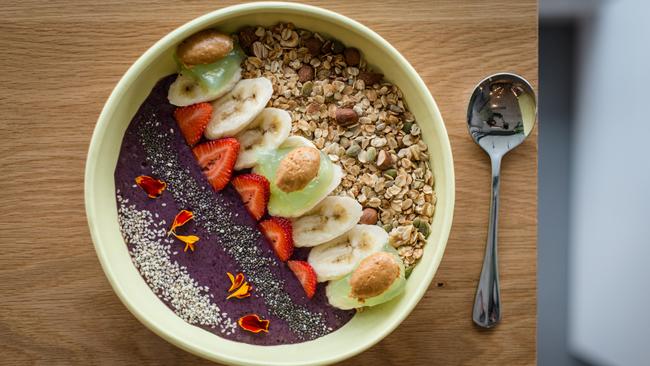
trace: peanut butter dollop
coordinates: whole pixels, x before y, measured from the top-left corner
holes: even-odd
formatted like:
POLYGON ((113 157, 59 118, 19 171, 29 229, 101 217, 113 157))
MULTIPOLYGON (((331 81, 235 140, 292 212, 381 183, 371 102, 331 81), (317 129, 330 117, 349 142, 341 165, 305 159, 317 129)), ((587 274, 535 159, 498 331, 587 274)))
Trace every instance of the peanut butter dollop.
POLYGON ((233 48, 233 41, 230 36, 219 32, 213 29, 206 29, 195 34, 189 37, 179 44, 177 48, 177 55, 183 64, 187 66, 212 63, 226 56, 233 48))
POLYGON ((287 193, 303 189, 306 185, 318 175, 320 164, 320 152, 316 149, 312 147, 298 147, 289 152, 280 162, 276 175, 276 184, 278 188, 287 193))
POLYGON ((380 295, 388 289, 400 275, 400 268, 394 257, 390 253, 382 252, 377 252, 363 259, 352 274, 349 282, 351 289, 350 296, 360 301, 380 295))

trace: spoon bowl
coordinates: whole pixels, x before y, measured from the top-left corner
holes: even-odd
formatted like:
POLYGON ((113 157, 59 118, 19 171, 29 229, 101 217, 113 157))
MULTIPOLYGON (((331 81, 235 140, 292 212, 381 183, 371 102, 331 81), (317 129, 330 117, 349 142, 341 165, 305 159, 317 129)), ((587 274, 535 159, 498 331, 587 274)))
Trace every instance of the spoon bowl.
POLYGON ((487 77, 476 86, 469 102, 467 117, 469 132, 475 142, 489 154, 498 154, 503 155, 523 142, 533 129, 535 123, 536 109, 535 92, 529 83, 517 74, 501 73, 487 77))
POLYGON ((490 214, 486 250, 473 309, 473 322, 484 329, 494 327, 501 319, 497 248, 500 174, 500 168, 502 157, 523 142, 533 129, 536 118, 536 98, 534 90, 526 80, 518 75, 507 73, 501 73, 487 77, 476 86, 469 101, 467 120, 469 132, 473 139, 490 157, 492 169, 492 189, 490 214))

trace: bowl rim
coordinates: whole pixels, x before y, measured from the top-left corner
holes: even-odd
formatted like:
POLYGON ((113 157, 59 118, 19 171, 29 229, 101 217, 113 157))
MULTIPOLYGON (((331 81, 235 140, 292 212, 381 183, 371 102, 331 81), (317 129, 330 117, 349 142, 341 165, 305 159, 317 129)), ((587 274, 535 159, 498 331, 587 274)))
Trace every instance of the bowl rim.
MULTIPOLYGON (((216 351, 209 353, 174 335, 170 330, 159 326, 146 317, 143 310, 137 308, 133 305, 120 285, 116 275, 109 269, 108 260, 104 250, 98 224, 93 220, 93 212, 98 209, 93 199, 95 192, 92 178, 95 174, 95 161, 99 160, 99 142, 110 124, 108 116, 118 103, 120 96, 133 82, 144 69, 145 65, 167 44, 181 34, 189 30, 202 27, 213 19, 244 14, 253 11, 286 11, 296 13, 304 13, 326 19, 344 28, 353 28, 365 38, 371 39, 397 60, 419 93, 425 100, 428 110, 441 123, 438 127, 445 137, 440 147, 446 157, 442 160, 446 166, 441 169, 446 172, 445 181, 447 189, 444 193, 447 197, 444 210, 449 213, 442 217, 439 248, 426 270, 423 281, 419 282, 399 315, 380 332, 368 338, 366 342, 345 352, 318 355, 311 364, 328 364, 344 360, 365 351, 387 336, 404 321, 425 294, 438 268, 445 250, 452 224, 455 201, 455 181, 452 151, 447 131, 439 109, 427 86, 411 64, 385 39, 366 26, 350 18, 330 10, 314 6, 297 3, 277 2, 254 2, 224 7, 205 14, 193 19, 170 32, 155 43, 134 62, 120 79, 102 109, 92 135, 88 150, 85 168, 84 185, 84 195, 86 214, 92 241, 104 273, 119 299, 138 320, 163 339, 184 350, 209 360, 234 364, 258 364, 241 357, 228 356, 216 351)), ((271 365, 277 363, 270 362, 264 364, 271 365)))

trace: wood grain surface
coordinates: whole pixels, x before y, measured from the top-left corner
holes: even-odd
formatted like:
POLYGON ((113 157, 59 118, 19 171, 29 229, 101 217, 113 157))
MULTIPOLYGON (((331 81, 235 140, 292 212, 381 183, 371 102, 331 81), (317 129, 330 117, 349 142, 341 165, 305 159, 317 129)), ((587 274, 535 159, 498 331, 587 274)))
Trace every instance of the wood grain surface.
MULTIPOLYGON (((95 123, 108 94, 133 61, 161 37, 187 21, 234 1, 2 1, 0 16, 0 69, 4 75, 0 92, 1 186, 0 253, 0 364, 90 365, 95 364, 144 365, 209 364, 162 340, 138 322, 119 301, 104 276, 89 238, 83 203, 83 176, 86 151, 95 123)), ((489 163, 485 154, 469 139, 465 123, 466 104, 473 86, 486 75, 500 71, 518 72, 537 86, 537 4, 535 0, 482 0, 356 1, 338 0, 325 2, 309 1, 353 18, 371 27, 395 46, 415 66, 436 99, 448 129, 455 159, 457 196, 454 224, 441 266, 426 296, 398 329, 373 348, 345 363, 353 365, 526 365, 536 362, 537 133, 505 158, 503 165, 499 248, 504 322, 488 332, 473 327, 471 309, 483 255, 489 204, 489 163)))

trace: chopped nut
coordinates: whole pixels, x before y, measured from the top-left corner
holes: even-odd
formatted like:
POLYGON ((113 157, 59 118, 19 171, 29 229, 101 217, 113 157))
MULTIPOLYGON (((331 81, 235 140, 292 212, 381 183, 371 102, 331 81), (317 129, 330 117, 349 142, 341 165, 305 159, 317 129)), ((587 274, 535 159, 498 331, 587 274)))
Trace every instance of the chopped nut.
POLYGON ((321 52, 321 48, 323 44, 320 40, 314 37, 311 38, 305 41, 305 46, 313 57, 319 56, 321 52))
POLYGON ((392 165, 392 159, 391 155, 384 150, 380 150, 377 158, 377 162, 376 164, 379 169, 384 170, 389 169, 392 165))
POLYGON ((340 41, 336 40, 335 40, 331 42, 331 46, 330 51, 335 54, 340 54, 344 51, 345 47, 340 41))
POLYGON ((383 77, 383 74, 379 73, 364 71, 360 71, 358 77, 358 79, 363 80, 365 84, 365 85, 370 86, 380 83, 383 77))
POLYGON ((355 66, 359 65, 361 56, 359 50, 355 48, 346 48, 343 53, 347 64, 350 66, 355 66))
POLYGON ((245 50, 248 50, 257 39, 257 37, 255 33, 255 30, 251 27, 245 27, 240 30, 240 31, 238 35, 239 43, 241 47, 245 50))
POLYGON ((303 65, 298 71, 299 81, 304 83, 304 82, 313 80, 314 76, 314 70, 312 66, 308 65, 303 65))
POLYGON ((378 220, 378 216, 377 211, 376 209, 370 207, 366 207, 368 208, 363 209, 361 219, 360 217, 359 224, 363 224, 374 225, 376 224, 378 220))
POLYGON ((336 111, 336 121, 339 125, 344 127, 356 124, 359 118, 357 114, 353 109, 349 108, 338 108, 336 111))

